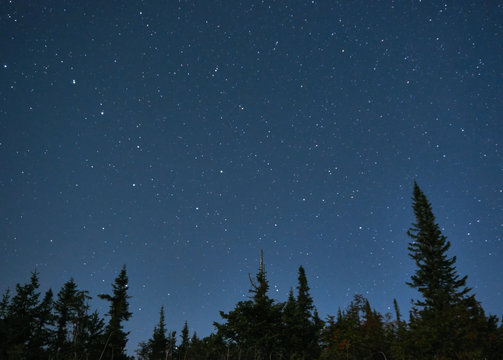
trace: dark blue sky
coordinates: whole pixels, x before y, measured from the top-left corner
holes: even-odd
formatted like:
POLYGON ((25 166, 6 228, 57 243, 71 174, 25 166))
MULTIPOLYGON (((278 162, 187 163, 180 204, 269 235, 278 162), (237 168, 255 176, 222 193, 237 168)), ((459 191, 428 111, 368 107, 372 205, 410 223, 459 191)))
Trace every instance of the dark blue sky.
POLYGON ((408 256, 406 230, 414 219, 411 208, 412 183, 416 179, 430 200, 444 234, 452 242, 451 255, 458 255, 457 267, 488 312, 502 316, 503 163, 501 148, 503 133, 503 8, 499 2, 370 1, 107 1, 102 3, 79 1, 12 1, 0 3, 0 200, 0 289, 28 281, 31 270, 39 270, 43 287, 57 291, 71 276, 94 296, 93 306, 105 312, 107 303, 95 298, 98 293, 108 292, 123 263, 128 267, 133 318, 129 321, 130 351, 151 335, 161 305, 165 306, 169 330, 180 330, 185 321, 202 336, 209 334, 220 310, 228 310, 248 295, 248 273, 256 273, 260 251, 263 247, 272 296, 282 302, 296 282, 298 265, 304 265, 316 306, 323 317, 347 305, 355 293, 363 293, 379 311, 386 312, 396 297, 404 312, 418 295, 405 285, 415 268, 408 256))

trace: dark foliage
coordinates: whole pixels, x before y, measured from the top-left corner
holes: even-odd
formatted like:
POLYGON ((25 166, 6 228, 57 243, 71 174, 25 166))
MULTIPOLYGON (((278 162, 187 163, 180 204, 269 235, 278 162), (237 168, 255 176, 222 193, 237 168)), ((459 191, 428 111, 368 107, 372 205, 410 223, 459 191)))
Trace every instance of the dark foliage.
POLYGON ((109 359, 120 360, 127 359, 127 355, 125 351, 128 333, 123 331, 123 322, 129 320, 132 314, 129 311, 129 306, 128 299, 131 298, 127 295, 128 285, 128 279, 125 265, 122 269, 112 285, 113 289, 113 295, 103 294, 98 295, 99 298, 109 301, 110 305, 108 314, 109 320, 105 330, 105 349, 104 358, 109 359))
MULTIPOLYGON (((378 313, 363 296, 357 294, 345 310, 339 309, 336 316, 329 316, 325 323, 320 320, 310 293, 304 267, 299 267, 296 294, 292 288, 285 303, 278 302, 268 296, 269 286, 262 256, 258 272, 254 278, 250 278, 250 298, 237 303, 234 309, 227 313, 221 312, 222 323, 215 323, 216 332, 200 340, 195 332, 189 339, 189 329, 186 322, 181 332, 180 344, 177 348, 176 333, 166 329, 164 308, 161 306, 159 322, 154 328, 152 338, 139 344, 136 357, 143 360, 294 360, 298 359, 363 360, 417 360, 421 359, 448 360, 500 359, 503 351, 503 328, 497 316, 486 315, 481 305, 466 285, 467 277, 457 275, 455 256, 449 256, 450 243, 442 234, 433 214, 431 205, 418 185, 414 183, 413 208, 416 220, 407 233, 410 238, 409 253, 417 268, 408 285, 418 290, 420 295, 413 303, 408 322, 403 319, 397 301, 393 299, 394 317, 378 313)), ((130 359, 125 352, 128 334, 123 329, 123 323, 130 318, 127 274, 124 266, 112 285, 112 294, 97 295, 110 303, 107 326, 96 311, 90 312, 88 291, 79 290, 73 278, 65 283, 54 300, 50 289, 41 297, 38 274, 34 272, 26 285, 17 284, 14 292, 5 291, 0 301, 0 360, 8 359, 25 360, 37 359, 66 360, 122 360, 130 359)))
POLYGON ((434 216, 431 205, 418 185, 414 182, 413 201, 413 208, 416 221, 407 233, 412 240, 409 244, 409 255, 415 262, 417 269, 408 285, 418 290, 422 297, 415 301, 410 318, 410 324, 411 354, 416 357, 436 359, 475 358, 483 358, 486 338, 482 335, 487 327, 487 319, 480 305, 475 299, 475 295, 469 295, 471 290, 466 285, 467 276, 460 277, 455 268, 456 256, 449 257, 448 252, 451 245, 447 238, 442 234, 434 216))

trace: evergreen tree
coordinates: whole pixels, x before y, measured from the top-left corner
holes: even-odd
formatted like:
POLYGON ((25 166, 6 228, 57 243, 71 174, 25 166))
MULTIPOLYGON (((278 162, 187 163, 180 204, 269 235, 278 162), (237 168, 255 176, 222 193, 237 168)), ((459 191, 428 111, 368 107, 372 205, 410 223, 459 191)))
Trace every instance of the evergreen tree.
POLYGON ((179 356, 179 360, 185 360, 189 358, 187 357, 190 345, 189 332, 187 321, 185 321, 184 326, 181 332, 181 343, 178 349, 179 356))
POLYGON ((70 280, 66 282, 58 293, 54 306, 55 325, 56 327, 53 342, 51 346, 52 356, 56 359, 77 359, 81 357, 88 358, 99 358, 103 349, 103 336, 104 322, 99 316, 97 311, 89 315, 89 308, 88 301, 92 298, 88 295, 88 291, 80 290, 72 277, 70 280))
POLYGON ((311 359, 319 357, 319 340, 320 334, 323 324, 319 318, 313 303, 313 300, 309 293, 309 288, 304 268, 300 265, 298 272, 297 298, 295 302, 295 315, 293 327, 293 331, 291 335, 293 340, 293 351, 295 358, 302 359, 311 359))
POLYGON ((135 350, 136 353, 139 360, 150 360, 151 352, 151 350, 148 342, 146 341, 141 341, 138 345, 138 349, 135 350))
POLYGON ((465 332, 470 325, 465 322, 467 316, 475 311, 478 305, 473 296, 468 296, 470 290, 466 285, 467 276, 462 277, 458 275, 455 267, 456 257, 448 257, 448 251, 451 244, 441 232, 439 227, 435 220, 431 205, 418 185, 414 181, 413 202, 413 209, 416 221, 407 233, 412 240, 409 244, 409 255, 415 262, 417 269, 407 284, 421 293, 421 299, 415 301, 411 314, 411 329, 415 347, 415 356, 419 357, 435 359, 447 358, 452 359, 456 358, 458 353, 464 351, 465 346, 462 335, 458 331, 465 332))
POLYGON ((27 358, 35 360, 38 359, 46 359, 48 356, 48 350, 50 346, 52 334, 51 328, 53 324, 53 293, 50 288, 44 295, 44 297, 40 303, 35 309, 35 315, 33 320, 31 331, 32 335, 27 345, 27 358))
POLYGON ((161 306, 159 323, 154 329, 153 335, 151 341, 151 353, 150 360, 164 360, 166 356, 166 353, 168 349, 168 339, 166 336, 165 317, 164 312, 164 308, 165 307, 161 306))
POLYGON ((152 338, 145 342, 141 342, 138 349, 136 352, 140 359, 149 360, 155 360, 174 359, 176 354, 176 340, 175 336, 176 332, 167 333, 165 322, 164 306, 162 306, 160 310, 160 316, 159 323, 154 328, 152 338))
POLYGON ((406 234, 413 240, 409 245, 409 255, 415 262, 418 269, 407 284, 420 292, 423 299, 415 301, 416 306, 426 309, 440 309, 444 306, 455 304, 471 290, 466 285, 467 276, 460 278, 455 269, 456 256, 448 258, 447 252, 450 247, 450 243, 442 234, 433 214, 431 205, 418 185, 414 182, 413 207, 416 221, 406 234))
POLYGON ((39 301, 39 280, 37 272, 33 272, 29 283, 24 285, 16 284, 16 293, 13 297, 8 306, 6 317, 4 321, 8 330, 7 338, 3 341, 4 345, 2 352, 7 358, 39 358, 46 353, 45 347, 49 341, 49 334, 46 327, 51 321, 52 292, 48 291, 40 304, 39 301))
POLYGON ((62 359, 76 356, 84 351, 83 342, 88 307, 86 301, 90 298, 85 291, 78 290, 77 285, 72 277, 70 280, 65 283, 59 293, 54 305, 56 324, 55 338, 52 351, 54 352, 56 359, 62 359))
POLYGON ((128 286, 128 278, 126 272, 126 266, 124 265, 118 276, 116 278, 113 285, 113 295, 103 294, 98 295, 99 298, 109 301, 110 305, 109 311, 107 314, 109 317, 109 322, 104 333, 106 338, 103 359, 122 360, 128 359, 125 350, 128 333, 123 331, 123 321, 128 321, 132 314, 129 310, 129 306, 128 299, 131 297, 127 294, 128 286))
POLYGON ((103 351, 104 343, 104 334, 105 324, 104 320, 100 316, 96 310, 88 316, 83 317, 79 315, 79 318, 83 319, 84 323, 83 327, 84 329, 82 336, 82 347, 84 350, 84 359, 99 359, 103 351))
POLYGON ((297 320, 297 306, 295 296, 292 288, 290 288, 288 298, 282 309, 282 320, 281 345, 281 353, 286 359, 290 359, 294 355, 295 351, 297 320))
POLYGON ((384 317, 374 309, 371 308, 369 301, 366 298, 363 307, 363 317, 361 327, 363 334, 364 343, 372 359, 382 358, 382 354, 388 353, 389 347, 388 340, 384 324, 384 317))
POLYGON ((356 295, 345 311, 339 310, 336 319, 329 317, 327 325, 323 330, 322 337, 324 348, 320 359, 343 360, 361 360, 383 359, 383 354, 389 357, 389 348, 386 338, 385 324, 383 316, 371 308, 367 299, 360 295, 356 295))
POLYGON ((321 358, 324 359, 348 360, 365 359, 369 354, 364 351, 363 335, 361 331, 360 312, 365 299, 361 295, 356 295, 345 311, 339 309, 335 318, 332 316, 328 318, 328 322, 324 329, 322 334, 324 349, 321 358))
POLYGON ((229 342, 226 346, 229 351, 232 344, 242 359, 251 358, 259 360, 270 358, 273 353, 279 352, 280 345, 281 323, 281 305, 274 304, 274 300, 268 297, 267 292, 269 287, 263 263, 263 256, 261 255, 259 270, 255 281, 250 278, 251 288, 249 291, 252 295, 251 300, 238 302, 236 308, 228 313, 220 312, 221 317, 227 322, 223 324, 215 323, 218 333, 216 334, 229 342))
POLYGON ((391 324, 390 335, 389 333, 390 341, 390 352, 393 358, 399 360, 406 358, 407 334, 406 322, 401 320, 401 315, 399 307, 396 299, 394 299, 393 303, 395 314, 395 321, 391 324))
POLYGON ((167 342, 167 359, 178 359, 178 354, 176 344, 176 331, 172 331, 168 333, 167 342))

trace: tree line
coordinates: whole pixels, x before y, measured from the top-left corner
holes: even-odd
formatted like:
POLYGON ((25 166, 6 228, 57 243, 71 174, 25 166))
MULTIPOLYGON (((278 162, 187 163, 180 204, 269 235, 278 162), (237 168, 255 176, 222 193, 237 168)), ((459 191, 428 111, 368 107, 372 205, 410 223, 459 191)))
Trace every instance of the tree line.
POLYGON ((73 278, 67 281, 55 297, 50 289, 42 297, 39 288, 39 277, 37 272, 32 273, 30 281, 24 285, 16 284, 15 294, 11 297, 10 290, 5 291, 0 302, 0 359, 126 359, 125 347, 127 342, 127 334, 123 329, 123 323, 131 317, 128 301, 128 278, 125 265, 112 285, 112 294, 99 294, 98 297, 109 302, 108 323, 103 319, 96 310, 91 312, 89 304, 90 297, 87 291, 79 289, 73 278))
MULTIPOLYGON (((141 360, 270 360, 274 359, 297 360, 318 359, 322 360, 379 359, 400 360, 501 359, 503 350, 503 326, 495 315, 486 315, 472 290, 466 286, 467 276, 460 276, 455 268, 456 258, 448 255, 450 243, 441 232, 430 203, 418 185, 414 182, 413 205, 415 221, 407 233, 410 239, 408 251, 417 268, 406 285, 418 290, 419 296, 413 303, 406 320, 402 315, 395 299, 393 302, 394 314, 381 314, 371 307, 369 300, 357 294, 348 306, 322 321, 311 297, 305 270, 301 265, 298 270, 298 282, 295 290, 291 287, 287 301, 279 302, 268 296, 269 285, 262 255, 258 272, 250 281, 249 299, 238 302, 230 312, 220 312, 221 321, 214 323, 215 332, 201 339, 195 332, 190 336, 187 321, 178 340, 175 332, 166 328, 164 308, 160 308, 159 321, 154 327, 151 338, 140 343, 135 356, 141 360)), ((29 282, 23 285, 18 284, 12 297, 8 289, 0 301, 0 359, 77 359, 122 360, 134 358, 126 354, 127 335, 122 326, 133 315, 129 310, 128 280, 125 265, 114 281, 111 294, 101 294, 97 296, 109 302, 109 309, 104 320, 96 311, 90 311, 88 291, 80 290, 71 278, 54 297, 51 289, 41 296, 37 272, 33 273, 29 282)))

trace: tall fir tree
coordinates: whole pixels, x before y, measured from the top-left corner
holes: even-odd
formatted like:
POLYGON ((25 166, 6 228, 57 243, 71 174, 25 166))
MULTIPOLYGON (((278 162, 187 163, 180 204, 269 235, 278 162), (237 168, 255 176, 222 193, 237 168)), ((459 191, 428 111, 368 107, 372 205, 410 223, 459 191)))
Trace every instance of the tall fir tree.
POLYGON ((451 244, 442 233, 436 221, 430 203, 416 182, 414 182, 413 199, 413 209, 416 220, 406 234, 413 240, 409 243, 409 255, 415 262, 417 269, 407 284, 420 292, 421 298, 415 301, 411 314, 410 324, 415 356, 434 359, 456 359, 460 353, 469 353, 474 349, 467 349, 464 335, 474 323, 466 320, 478 311, 479 305, 475 300, 473 295, 468 295, 471 289, 466 286, 467 276, 459 277, 455 266, 456 256, 450 257, 448 253, 451 244))
POLYGON ((411 276, 411 281, 406 284, 418 290, 422 296, 421 300, 416 300, 415 305, 425 309, 439 309, 446 305, 451 305, 456 303, 466 295, 471 290, 466 285, 467 276, 460 278, 455 267, 456 257, 449 257, 447 253, 451 245, 447 238, 442 234, 434 216, 431 205, 418 185, 414 181, 413 208, 416 221, 406 234, 413 240, 409 244, 409 256, 415 261, 417 268, 415 274, 411 276))
POLYGON ((121 360, 126 360, 127 356, 125 351, 128 333, 123 330, 123 322, 129 320, 132 314, 129 310, 129 304, 128 299, 131 297, 127 294, 128 286, 128 279, 126 271, 126 267, 125 264, 116 278, 113 284, 113 291, 112 295, 106 294, 101 294, 97 296, 100 298, 109 301, 110 305, 109 311, 107 314, 109 317, 109 321, 105 331, 105 345, 102 359, 121 360))

